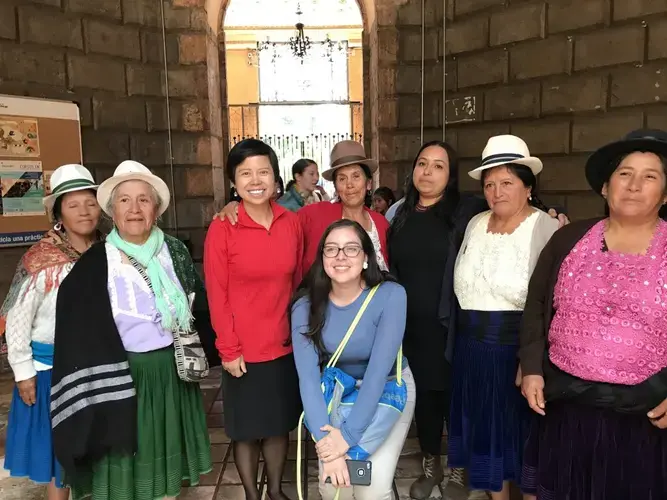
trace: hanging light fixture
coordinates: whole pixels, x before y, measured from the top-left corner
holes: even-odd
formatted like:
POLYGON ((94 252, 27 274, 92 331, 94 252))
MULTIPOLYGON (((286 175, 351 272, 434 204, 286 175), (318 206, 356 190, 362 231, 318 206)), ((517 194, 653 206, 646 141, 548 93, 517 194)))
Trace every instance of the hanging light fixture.
POLYGON ((305 57, 306 57, 311 46, 310 38, 304 34, 304 25, 300 20, 302 13, 300 4, 297 4, 297 9, 296 13, 299 20, 295 25, 296 31, 295 36, 290 37, 289 44, 294 56, 300 59, 303 65, 305 57))

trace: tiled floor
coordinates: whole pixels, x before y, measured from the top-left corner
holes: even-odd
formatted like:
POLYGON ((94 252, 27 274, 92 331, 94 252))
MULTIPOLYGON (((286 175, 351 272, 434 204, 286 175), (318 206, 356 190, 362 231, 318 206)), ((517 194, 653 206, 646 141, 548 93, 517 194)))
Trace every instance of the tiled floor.
MULTIPOLYGON (((224 430, 224 414, 219 385, 220 373, 217 369, 202 386, 211 441, 214 470, 205 477, 199 486, 184 488, 179 500, 245 500, 239 476, 235 466, 229 439, 224 430)), ((412 429, 399 462, 396 473, 396 484, 400 500, 408 500, 410 483, 421 474, 421 462, 414 430, 412 429)), ((0 472, 0 500, 35 500, 44 498, 44 488, 33 485, 28 481, 13 479, 0 472)), ((284 492, 293 500, 297 500, 296 487, 296 453, 297 449, 296 432, 293 432, 288 459, 288 464, 284 477, 284 492)), ((317 490, 317 465, 314 450, 311 443, 308 465, 308 500, 320 499, 317 490)), ((6 376, 0 376, 0 433, 4 434, 3 425, 6 419, 11 382, 6 376)), ((265 478, 260 467, 259 487, 264 488, 265 478)), ((4 440, 0 437, 0 458, 4 455, 4 440)), ((437 495, 432 498, 441 498, 436 488, 437 495)), ((471 498, 488 498, 484 496, 471 498)))

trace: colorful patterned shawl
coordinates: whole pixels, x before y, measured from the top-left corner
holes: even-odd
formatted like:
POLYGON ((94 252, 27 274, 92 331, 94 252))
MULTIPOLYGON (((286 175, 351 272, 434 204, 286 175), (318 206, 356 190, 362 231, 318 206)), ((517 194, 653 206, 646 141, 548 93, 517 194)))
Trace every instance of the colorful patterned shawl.
POLYGON ((47 232, 40 241, 27 250, 19 262, 8 293, 0 310, 0 335, 4 335, 5 331, 7 314, 29 289, 35 285, 39 273, 43 271, 46 273, 45 294, 60 286, 59 277, 65 265, 76 262, 81 254, 73 248, 60 232, 52 229, 47 232))

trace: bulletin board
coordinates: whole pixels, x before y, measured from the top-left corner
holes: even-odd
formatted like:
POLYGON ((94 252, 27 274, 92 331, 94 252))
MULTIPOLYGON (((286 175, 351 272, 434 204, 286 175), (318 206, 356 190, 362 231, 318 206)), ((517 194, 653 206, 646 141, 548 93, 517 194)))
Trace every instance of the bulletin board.
POLYGON ((78 164, 82 163, 80 116, 78 105, 72 102, 4 95, 0 94, 0 248, 33 245, 52 226, 42 203, 43 197, 50 193, 50 175, 59 166, 72 163, 78 164))

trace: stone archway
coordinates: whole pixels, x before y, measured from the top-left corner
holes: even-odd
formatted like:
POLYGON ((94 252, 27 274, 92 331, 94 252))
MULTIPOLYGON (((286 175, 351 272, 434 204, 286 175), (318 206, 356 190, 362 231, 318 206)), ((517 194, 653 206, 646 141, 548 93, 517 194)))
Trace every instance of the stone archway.
MULTIPOLYGON (((225 157, 229 142, 228 137, 226 84, 225 77, 225 57, 222 34, 224 18, 230 0, 206 0, 205 7, 207 15, 207 69, 212 158, 214 193, 215 204, 219 206, 224 203, 229 186, 223 170, 225 157)), ((363 22, 363 56, 364 73, 363 77, 364 99, 364 126, 365 144, 368 154, 375 158, 379 158, 380 147, 378 133, 378 39, 376 19, 376 0, 356 0, 360 10, 363 22)), ((376 184, 380 174, 376 174, 376 184)))

